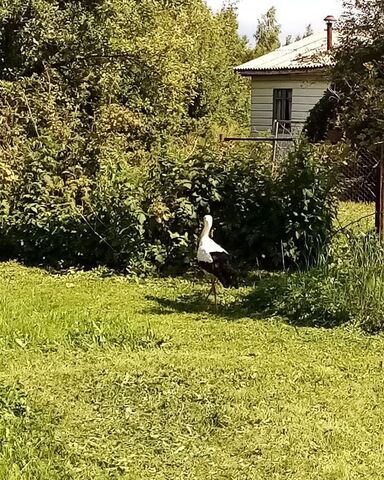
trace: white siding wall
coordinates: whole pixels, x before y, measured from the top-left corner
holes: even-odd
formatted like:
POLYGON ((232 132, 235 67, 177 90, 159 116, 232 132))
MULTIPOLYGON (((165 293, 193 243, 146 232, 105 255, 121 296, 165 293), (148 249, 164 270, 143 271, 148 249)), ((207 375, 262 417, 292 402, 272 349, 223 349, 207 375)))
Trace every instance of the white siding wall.
POLYGON ((273 89, 285 89, 292 88, 292 121, 297 122, 304 122, 312 108, 323 95, 329 84, 324 77, 317 77, 300 74, 296 76, 289 75, 252 76, 251 111, 251 126, 252 132, 271 130, 272 126, 273 108, 273 89))

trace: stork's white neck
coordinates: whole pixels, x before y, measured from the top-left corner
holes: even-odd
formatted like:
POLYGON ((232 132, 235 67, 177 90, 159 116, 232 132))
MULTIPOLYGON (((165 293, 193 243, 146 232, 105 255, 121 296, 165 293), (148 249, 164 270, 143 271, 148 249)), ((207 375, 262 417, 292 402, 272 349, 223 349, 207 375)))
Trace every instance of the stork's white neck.
POLYGON ((200 237, 200 241, 201 240, 204 238, 210 237, 209 236, 209 234, 212 227, 213 221, 213 220, 211 216, 205 216, 204 219, 204 227, 200 237))

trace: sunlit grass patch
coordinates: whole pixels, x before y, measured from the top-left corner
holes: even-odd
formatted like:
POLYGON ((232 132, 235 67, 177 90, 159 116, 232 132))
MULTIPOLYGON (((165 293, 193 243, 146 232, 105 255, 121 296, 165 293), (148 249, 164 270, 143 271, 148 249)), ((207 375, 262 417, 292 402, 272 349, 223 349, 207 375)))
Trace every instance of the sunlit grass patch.
POLYGON ((289 326, 282 319, 265 316, 265 308, 279 293, 279 275, 253 276, 251 284, 236 291, 221 291, 218 311, 203 302, 208 286, 198 281, 179 279, 132 280, 117 277, 101 278, 91 274, 53 276, 39 270, 24 268, 14 264, 2 264, 0 268, 0 281, 3 297, 1 308, 0 404, 2 441, 0 445, 0 478, 15 480, 191 479, 310 479, 380 478, 383 474, 382 433, 383 403, 379 400, 384 384, 382 363, 384 340, 381 336, 367 337, 351 328, 327 329, 289 326))
POLYGON ((375 203, 359 202, 349 202, 345 201, 339 203, 338 213, 336 220, 336 228, 347 228, 353 232, 368 232, 373 230, 375 226, 375 203))

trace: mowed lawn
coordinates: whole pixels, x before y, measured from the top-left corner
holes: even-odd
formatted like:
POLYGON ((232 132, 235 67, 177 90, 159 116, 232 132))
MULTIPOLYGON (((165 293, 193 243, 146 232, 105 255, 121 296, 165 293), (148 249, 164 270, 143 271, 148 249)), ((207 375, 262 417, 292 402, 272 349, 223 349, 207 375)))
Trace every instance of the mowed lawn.
POLYGON ((384 337, 368 337, 347 328, 330 330, 290 326, 277 318, 265 318, 257 312, 257 292, 250 286, 234 292, 221 292, 219 310, 203 303, 207 288, 205 282, 182 279, 131 280, 117 277, 103 278, 90 274, 57 276, 11 263, 0 265, 0 340, 1 358, 0 395, 0 479, 62 480, 69 479, 227 479, 283 480, 384 479, 384 337))

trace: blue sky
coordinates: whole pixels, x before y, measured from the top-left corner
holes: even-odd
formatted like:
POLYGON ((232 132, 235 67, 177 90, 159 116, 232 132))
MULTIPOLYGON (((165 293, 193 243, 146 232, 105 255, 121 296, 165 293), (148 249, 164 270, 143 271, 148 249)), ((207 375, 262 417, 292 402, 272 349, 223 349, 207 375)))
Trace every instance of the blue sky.
MULTIPOLYGON (((328 15, 333 15, 337 18, 341 13, 342 9, 341 4, 341 0, 271 0, 238 0, 239 30, 241 34, 246 35, 251 38, 256 29, 257 23, 257 19, 272 6, 276 7, 278 16, 278 20, 282 27, 282 40, 289 34, 295 35, 304 32, 306 25, 311 23, 315 31, 326 28, 323 19, 328 15)), ((223 4, 225 0, 206 0, 209 6, 215 10, 220 8, 223 4)))

